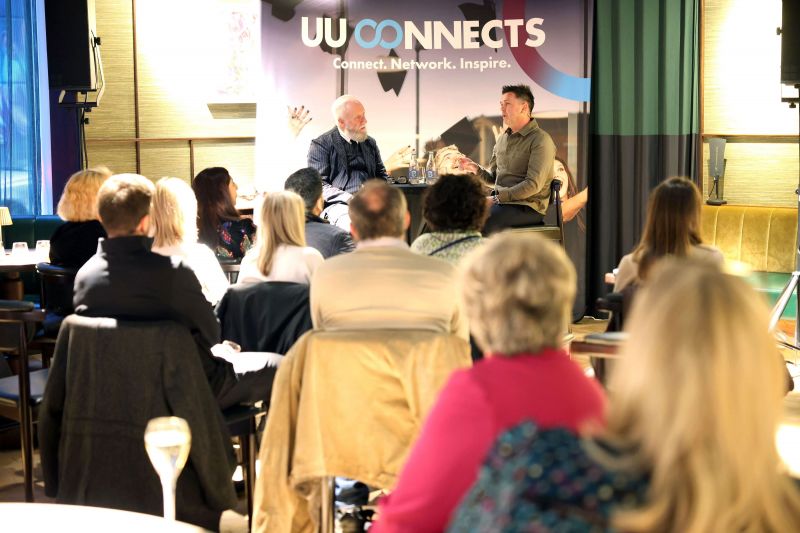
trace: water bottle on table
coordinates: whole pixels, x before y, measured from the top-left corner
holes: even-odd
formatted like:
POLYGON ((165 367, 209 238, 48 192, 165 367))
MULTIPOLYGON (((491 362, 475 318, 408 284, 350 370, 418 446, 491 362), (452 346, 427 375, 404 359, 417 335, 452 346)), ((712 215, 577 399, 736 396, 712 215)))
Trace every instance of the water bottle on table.
POLYGON ((412 184, 419 183, 421 178, 420 176, 417 158, 417 154, 415 149, 412 149, 410 159, 408 170, 408 182, 412 184))
POLYGON ((438 178, 438 174, 436 169, 434 153, 433 151, 429 151, 426 165, 425 178, 426 182, 429 184, 435 183, 438 178))

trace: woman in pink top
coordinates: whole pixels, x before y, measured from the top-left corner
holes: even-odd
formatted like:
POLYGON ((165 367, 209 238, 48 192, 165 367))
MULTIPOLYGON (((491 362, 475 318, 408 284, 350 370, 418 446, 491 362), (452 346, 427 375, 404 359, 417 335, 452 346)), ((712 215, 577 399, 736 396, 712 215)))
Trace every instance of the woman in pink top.
POLYGON ((575 270, 560 246, 534 235, 498 234, 466 258, 462 278, 463 296, 472 334, 487 357, 472 368, 454 373, 429 415, 393 492, 381 502, 378 519, 372 530, 377 533, 398 532, 437 532, 445 529, 457 505, 475 480, 480 466, 498 435, 523 420, 533 420, 542 428, 563 427, 575 432, 603 425, 605 398, 601 386, 587 377, 559 346, 566 331, 576 287, 575 270))

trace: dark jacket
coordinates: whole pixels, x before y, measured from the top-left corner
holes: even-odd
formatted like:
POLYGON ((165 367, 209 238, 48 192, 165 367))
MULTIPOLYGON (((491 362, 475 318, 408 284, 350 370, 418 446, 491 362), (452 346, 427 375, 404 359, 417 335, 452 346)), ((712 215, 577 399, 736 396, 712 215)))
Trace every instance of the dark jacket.
POLYGON ((179 416, 187 421, 191 431, 191 448, 189 458, 178 480, 176 505, 177 519, 193 523, 208 529, 218 530, 221 511, 234 507, 236 500, 231 478, 235 466, 227 428, 197 359, 194 343, 186 328, 173 322, 130 323, 71 315, 65 319, 57 343, 43 401, 39 410, 39 443, 46 494, 61 503, 107 507, 159 515, 163 512, 160 483, 145 451, 144 434, 148 420, 162 416, 179 416))
POLYGON ((194 272, 175 257, 161 256, 150 251, 150 240, 143 237, 120 237, 103 240, 100 252, 89 260, 76 275, 73 301, 76 314, 93 317, 108 317, 122 320, 147 321, 172 320, 187 327, 194 337, 198 348, 198 357, 213 392, 219 399, 237 383, 231 363, 211 355, 210 347, 220 341, 220 328, 212 308, 204 297, 194 272))
POLYGON ((255 282, 231 286, 215 310, 222 326, 222 334, 224 339, 233 341, 241 345, 243 351, 258 351, 285 354, 302 334, 312 329, 309 301, 309 286, 304 284, 284 282, 255 282))
POLYGON ((325 259, 343 253, 351 252, 355 249, 355 245, 349 232, 346 231, 337 226, 331 224, 319 217, 311 214, 306 214, 305 233, 307 246, 315 248, 322 254, 325 259))
MULTIPOLYGON (((351 195, 359 189, 364 181, 350 175, 345 147, 346 142, 339 132, 337 127, 335 127, 311 141, 308 154, 308 166, 315 168, 321 175, 323 182, 323 197, 326 204, 337 203, 348 203, 351 195)), ((387 179, 388 175, 382 161, 376 141, 370 136, 365 141, 359 144, 363 152, 367 168, 367 178, 378 178, 387 179)))
POLYGON ((95 220, 81 222, 67 222, 58 227, 50 238, 50 263, 57 266, 77 269, 83 266, 96 252, 98 248, 98 239, 108 237, 101 223, 95 220))

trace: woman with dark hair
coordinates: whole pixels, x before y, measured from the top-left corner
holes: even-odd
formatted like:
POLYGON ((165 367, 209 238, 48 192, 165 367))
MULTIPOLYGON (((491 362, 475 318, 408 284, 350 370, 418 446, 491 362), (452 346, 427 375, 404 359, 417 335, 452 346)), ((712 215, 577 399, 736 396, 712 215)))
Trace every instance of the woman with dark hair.
POLYGON ((198 204, 198 240, 212 249, 219 258, 241 259, 247 250, 252 246, 256 229, 251 219, 241 217, 235 207, 235 201, 237 193, 237 186, 226 169, 222 167, 211 167, 203 170, 195 178, 192 185, 198 204))
POLYGON ((562 158, 556 156, 554 162, 554 173, 553 178, 561 182, 560 196, 562 201, 562 209, 563 221, 568 222, 578 217, 578 224, 581 231, 585 231, 585 223, 580 212, 586 204, 588 200, 588 187, 578 193, 577 185, 567 164, 562 158))
MULTIPOLYGON (((566 250, 569 257, 575 266, 578 278, 578 286, 571 319, 576 322, 582 319, 586 313, 587 308, 585 290, 586 253, 587 255, 585 217, 583 212, 588 200, 588 187, 578 192, 577 184, 569 168, 564 159, 556 156, 553 166, 553 179, 561 182, 560 195, 562 203, 562 211, 566 250)), ((555 214, 551 209, 545 219, 546 224, 555 224, 555 214)))
POLYGON ((445 174, 440 177, 437 182, 426 190, 423 200, 423 218, 432 231, 418 237, 411 245, 411 249, 418 253, 440 258, 454 264, 458 263, 463 256, 482 242, 481 230, 488 214, 488 207, 481 183, 475 175, 457 175, 445 174))
POLYGON ((725 261, 720 249, 703 244, 700 235, 700 213, 702 202, 701 193, 695 184, 686 178, 674 177, 661 182, 652 192, 649 199, 645 226, 640 242, 633 252, 623 257, 619 265, 614 288, 614 292, 619 292, 631 284, 644 282, 654 263, 666 256, 685 257, 692 256, 703 257, 720 264, 725 261))

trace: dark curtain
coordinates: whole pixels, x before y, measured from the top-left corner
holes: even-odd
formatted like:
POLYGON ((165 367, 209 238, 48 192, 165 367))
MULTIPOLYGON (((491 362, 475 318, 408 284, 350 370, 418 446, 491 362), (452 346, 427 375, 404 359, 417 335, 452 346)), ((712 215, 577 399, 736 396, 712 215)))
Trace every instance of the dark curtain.
POLYGON ((697 181, 695 161, 698 153, 699 59, 699 0, 595 0, 595 20, 590 130, 588 229, 588 284, 589 303, 610 291, 603 281, 604 274, 616 267, 622 255, 630 252, 638 242, 645 219, 648 195, 659 182, 674 176, 685 176, 697 181))

